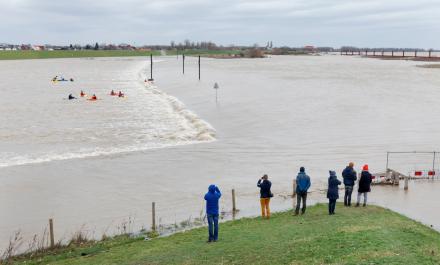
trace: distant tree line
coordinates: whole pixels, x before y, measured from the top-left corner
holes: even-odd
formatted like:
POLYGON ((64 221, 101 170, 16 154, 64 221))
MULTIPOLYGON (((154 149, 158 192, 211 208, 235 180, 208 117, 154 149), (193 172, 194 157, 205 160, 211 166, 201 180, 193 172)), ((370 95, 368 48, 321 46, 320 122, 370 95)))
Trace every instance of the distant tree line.
MULTIPOLYGON (((177 51, 182 50, 231 50, 246 51, 255 55, 260 53, 281 55, 286 54, 300 54, 329 52, 374 51, 426 51, 425 49, 415 48, 394 48, 390 47, 386 48, 366 48, 351 46, 343 46, 339 48, 306 46, 301 47, 275 46, 272 41, 268 41, 262 46, 255 44, 250 46, 242 45, 220 45, 210 41, 193 41, 186 39, 180 42, 172 41, 167 45, 147 45, 137 46, 125 43, 117 44, 110 44, 94 42, 83 45, 78 44, 60 45, 53 45, 47 44, 43 45, 21 44, 14 44, 0 43, 0 50, 30 50, 38 47, 38 50, 173 50, 177 51)), ((434 49, 429 50, 436 51, 434 49)))

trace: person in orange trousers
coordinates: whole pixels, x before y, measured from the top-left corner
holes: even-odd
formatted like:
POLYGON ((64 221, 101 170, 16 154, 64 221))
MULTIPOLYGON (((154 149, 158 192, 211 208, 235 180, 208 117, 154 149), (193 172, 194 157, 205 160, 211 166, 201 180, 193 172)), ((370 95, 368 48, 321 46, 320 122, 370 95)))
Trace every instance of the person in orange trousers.
POLYGON ((274 196, 271 192, 271 183, 268 179, 268 176, 265 174, 262 178, 258 180, 257 185, 260 189, 260 200, 262 216, 264 218, 270 219, 270 206, 269 208, 270 198, 274 196))

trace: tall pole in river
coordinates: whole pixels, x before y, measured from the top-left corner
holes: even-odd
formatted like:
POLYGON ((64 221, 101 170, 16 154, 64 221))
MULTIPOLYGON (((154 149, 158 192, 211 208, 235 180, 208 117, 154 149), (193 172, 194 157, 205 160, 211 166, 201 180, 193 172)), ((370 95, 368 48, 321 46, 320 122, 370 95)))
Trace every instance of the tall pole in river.
POLYGON ((201 65, 200 58, 200 54, 198 57, 198 78, 200 82, 201 73, 200 70, 201 65))
POLYGON ((183 53, 182 58, 182 62, 183 60, 182 64, 183 70, 183 74, 185 74, 185 56, 183 53))
POLYGON ((150 81, 153 81, 153 57, 151 53, 150 56, 150 81))

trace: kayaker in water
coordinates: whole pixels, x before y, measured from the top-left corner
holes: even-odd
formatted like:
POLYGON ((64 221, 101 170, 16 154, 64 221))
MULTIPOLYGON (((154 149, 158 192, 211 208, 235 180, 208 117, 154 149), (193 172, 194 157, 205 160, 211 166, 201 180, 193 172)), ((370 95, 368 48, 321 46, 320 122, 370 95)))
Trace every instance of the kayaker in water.
POLYGON ((80 96, 83 97, 86 95, 81 89, 81 91, 80 96))
POLYGON ((117 95, 114 91, 113 89, 110 94, 110 95, 114 96, 117 95))
POLYGON ((69 94, 68 98, 69 100, 76 99, 72 94, 69 94))
POLYGON ((73 82, 75 80, 72 78, 70 78, 70 81, 73 82))
POLYGON ((118 96, 119 97, 124 97, 124 95, 120 90, 118 96))
POLYGON ((92 94, 94 95, 90 98, 93 100, 97 100, 97 98, 95 94, 92 94))

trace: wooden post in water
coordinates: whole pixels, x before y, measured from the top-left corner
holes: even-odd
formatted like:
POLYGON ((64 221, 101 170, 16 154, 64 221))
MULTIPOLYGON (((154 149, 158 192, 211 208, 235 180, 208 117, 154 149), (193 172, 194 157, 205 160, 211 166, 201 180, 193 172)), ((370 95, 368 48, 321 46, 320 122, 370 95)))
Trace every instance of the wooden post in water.
POLYGON ((432 50, 429 50, 429 57, 431 57, 432 50))
POLYGON ((232 189, 232 212, 235 213, 237 209, 236 208, 236 200, 235 193, 235 189, 232 189))
POLYGON ((153 81, 154 80, 153 77, 153 57, 151 52, 150 57, 150 77, 149 81, 153 81))
POLYGON ((200 82, 201 76, 201 70, 200 72, 201 65, 201 60, 200 62, 201 58, 201 57, 199 54, 198 59, 198 78, 200 82))
POLYGON ((296 193, 297 183, 296 185, 296 180, 294 177, 293 182, 292 189, 293 187, 292 196, 292 207, 294 211, 296 206, 296 201, 295 199, 297 195, 296 193))
POLYGON ((50 219, 49 220, 49 229, 50 243, 50 247, 53 248, 54 248, 55 244, 54 237, 53 220, 52 218, 50 219))
POLYGON ((417 57, 417 50, 415 50, 415 57, 417 57))
POLYGON ((155 206, 155 202, 152 202, 152 231, 156 231, 156 215, 155 206))
POLYGON ((405 57, 405 51, 403 49, 403 57, 405 57))
POLYGON ((376 56, 376 50, 373 50, 373 56, 376 56))
POLYGON ((394 57, 394 51, 392 49, 391 56, 394 57))
POLYGON ((404 176, 404 190, 408 190, 408 176, 404 176))
POLYGON ((384 50, 382 50, 381 55, 383 58, 384 54, 384 50))
POLYGON ((292 198, 295 198, 296 196, 296 187, 297 189, 296 179, 293 179, 293 185, 292 186, 293 190, 292 194, 292 198))
MULTIPOLYGON (((432 178, 434 181, 435 171, 435 165, 436 153, 434 150, 433 154, 433 158, 432 171, 433 175, 432 173, 432 178)), ((429 176, 428 177, 429 179, 429 176)))
POLYGON ((183 53, 182 58, 182 62, 183 60, 182 65, 183 69, 181 70, 183 70, 183 74, 185 74, 185 56, 183 53))

